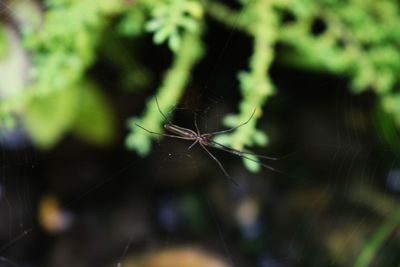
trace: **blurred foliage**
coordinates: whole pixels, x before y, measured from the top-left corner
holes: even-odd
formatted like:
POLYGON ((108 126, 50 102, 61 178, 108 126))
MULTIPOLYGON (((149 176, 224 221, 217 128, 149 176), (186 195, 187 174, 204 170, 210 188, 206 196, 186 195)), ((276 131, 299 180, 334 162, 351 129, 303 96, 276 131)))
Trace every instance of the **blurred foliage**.
MULTIPOLYGON (((270 10, 277 18, 278 23, 269 26, 264 32, 271 32, 279 30, 276 34, 275 41, 284 45, 281 53, 276 55, 279 62, 292 66, 309 69, 316 71, 324 71, 347 76, 351 79, 351 84, 354 92, 362 92, 369 89, 374 90, 384 102, 385 109, 396 117, 400 114, 399 103, 395 93, 398 83, 399 64, 400 54, 398 50, 400 25, 399 8, 397 1, 349 1, 343 4, 339 1, 277 1, 273 5, 277 8, 274 12, 270 10)), ((241 11, 240 15, 218 3, 211 3, 208 7, 208 12, 214 18, 232 27, 236 27, 254 36, 254 16, 247 15, 241 11)), ((239 148, 248 140, 248 136, 239 134, 244 137, 242 141, 232 145, 239 148)), ((260 86, 253 86, 248 95, 254 94, 260 86)), ((241 89, 245 88, 242 77, 239 76, 241 83, 241 89)), ((234 122, 226 121, 230 126, 240 121, 234 122)), ((252 5, 255 1, 250 1, 252 5)), ((273 43, 268 47, 273 47, 273 43)))
POLYGON ((96 56, 95 51, 99 41, 99 37, 108 20, 104 16, 115 14, 121 7, 121 1, 100 0, 95 2, 88 0, 79 1, 51 0, 46 1, 47 10, 44 15, 44 24, 34 29, 25 27, 23 32, 25 33, 24 43, 27 49, 33 52, 33 56, 34 66, 32 70, 32 76, 37 94, 44 95, 67 88, 81 79, 84 72, 93 62, 96 56))
MULTIPOLYGON (((131 92, 140 89, 146 88, 150 86, 153 77, 151 71, 147 68, 139 63, 139 48, 133 47, 133 52, 131 47, 126 46, 123 37, 127 36, 132 37, 129 32, 123 32, 115 31, 113 28, 109 27, 105 31, 105 41, 101 43, 100 50, 104 57, 115 65, 119 72, 120 78, 116 87, 121 88, 126 91, 131 92)), ((124 23, 124 19, 120 24, 124 23)))
MULTIPOLYGON (((233 29, 242 31, 252 39, 252 53, 249 59, 249 68, 238 72, 239 87, 242 97, 237 114, 231 114, 225 117, 224 124, 228 127, 239 125, 248 119, 255 109, 255 114, 249 123, 231 133, 219 137, 218 141, 239 150, 247 150, 255 146, 264 146, 269 142, 266 134, 257 128, 257 121, 262 118, 264 106, 277 89, 268 72, 273 62, 298 68, 347 76, 355 93, 373 90, 379 98, 385 111, 393 116, 397 124, 400 124, 400 99, 397 89, 399 83, 400 57, 399 47, 400 35, 399 2, 390 0, 374 1, 353 1, 327 0, 320 1, 304 0, 265 1, 261 0, 240 0, 237 8, 233 9, 218 1, 182 0, 144 0, 132 1, 116 0, 82 1, 68 0, 45 0, 44 12, 31 1, 15 1, 13 7, 22 35, 19 45, 24 47, 29 69, 21 78, 24 90, 10 96, 4 96, 5 86, 0 86, 1 93, 0 116, 2 124, 11 124, 13 113, 24 117, 28 131, 36 142, 48 146, 55 144, 66 132, 74 129, 66 126, 76 111, 65 111, 65 123, 55 123, 47 136, 40 136, 39 127, 33 125, 33 121, 45 120, 47 112, 40 112, 37 103, 51 109, 58 94, 74 94, 60 91, 69 90, 91 90, 84 87, 77 89, 84 78, 89 67, 94 64, 99 53, 103 53, 121 68, 122 83, 127 87, 143 87, 149 84, 149 73, 136 62, 125 57, 127 49, 121 37, 137 37, 152 34, 154 44, 166 44, 172 53, 173 60, 156 92, 162 110, 168 114, 179 101, 190 78, 191 72, 204 53, 202 38, 207 20, 211 18, 233 29), (105 35, 111 37, 115 42, 104 39, 105 35), (29 16, 22 16, 26 11, 30 9, 29 16), (26 113, 32 108, 34 116, 26 113)), ((154 132, 162 132, 163 118, 156 108, 154 98, 149 98, 143 116, 130 119, 128 123, 130 131, 126 140, 127 147, 136 151, 143 156, 150 152, 152 140, 159 137, 149 134, 136 126, 138 124, 154 132)), ((83 123, 79 123, 81 130, 73 130, 86 139, 107 139, 110 134, 98 129, 90 133, 82 128, 83 123)), ((101 113, 109 113, 107 99, 100 100, 89 93, 87 97, 96 99, 96 109, 102 109, 101 113)), ((0 32, 0 53, 7 53, 4 26, 0 32)), ((254 172, 260 168, 257 163, 246 161, 246 166, 254 172)))
MULTIPOLYGON (((163 82, 159 87, 157 96, 159 100, 159 104, 162 111, 166 114, 170 111, 174 104, 177 103, 183 92, 186 84, 190 76, 190 72, 195 62, 202 55, 202 48, 200 40, 200 33, 186 33, 183 37, 181 43, 180 51, 174 55, 173 63, 171 67, 166 73, 163 82)), ((133 118, 129 120, 128 125, 131 131, 126 140, 126 143, 129 148, 136 150, 139 154, 143 156, 150 152, 151 140, 152 136, 138 127, 137 124, 156 132, 162 132, 162 124, 164 123, 164 119, 158 110, 155 99, 150 99, 147 105, 147 109, 144 115, 140 118, 133 118)))
MULTIPOLYGON (((375 190, 364 185, 358 185, 354 187, 356 189, 351 196, 355 202, 367 207, 382 216, 382 219, 380 223, 366 239, 360 252, 354 262, 353 267, 380 266, 386 266, 384 263, 376 262, 376 260, 384 261, 385 256, 381 257, 377 257, 379 251, 384 245, 392 236, 396 237, 395 233, 400 224, 400 207, 397 200, 386 195, 379 193, 375 190)), ((398 239, 398 237, 393 239, 398 239)))
MULTIPOLYGON (((257 118, 262 116, 262 107, 268 96, 272 95, 274 91, 273 86, 267 75, 268 71, 273 59, 273 45, 276 39, 277 23, 277 19, 276 15, 272 10, 272 2, 266 1, 254 1, 254 3, 243 1, 243 5, 242 18, 247 21, 248 25, 252 25, 249 32, 253 37, 253 53, 250 59, 250 70, 240 72, 238 76, 243 99, 239 106, 240 114, 227 116, 224 121, 226 126, 230 127, 234 127, 248 120, 249 115, 256 109, 255 115, 247 124, 237 129, 233 134, 221 136, 216 140, 224 144, 230 145, 236 149, 243 150, 244 146, 263 145, 267 145, 267 139, 264 133, 256 129, 257 118), (264 14, 271 14, 267 16, 264 14)), ((254 161, 245 160, 246 166, 253 171, 258 171, 259 167, 254 161)))
POLYGON ((178 1, 174 0, 166 0, 168 1, 161 2, 152 9, 152 19, 146 23, 146 29, 150 32, 154 32, 154 43, 159 44, 168 41, 169 48, 175 52, 177 52, 181 45, 182 36, 184 32, 189 32, 194 33, 199 31, 201 26, 200 21, 203 14, 203 10, 199 1, 194 1, 182 0, 178 1))
MULTIPOLYGON (((254 109, 257 111, 255 117, 246 125, 237 129, 234 133, 218 137, 217 141, 241 150, 256 145, 267 145, 266 134, 256 129, 257 118, 262 116, 262 107, 274 92, 274 85, 268 74, 269 68, 275 58, 280 63, 299 68, 328 72, 349 77, 354 92, 358 93, 373 89, 384 103, 385 110, 396 118, 400 111, 395 91, 398 84, 399 60, 400 55, 398 51, 400 22, 398 2, 392 1, 382 1, 378 3, 373 1, 353 1, 343 4, 339 1, 288 1, 241 1, 242 6, 239 11, 232 10, 217 1, 209 1, 204 4, 206 14, 232 28, 241 30, 249 35, 253 40, 253 53, 250 59, 249 70, 240 72, 238 76, 243 99, 239 106, 239 114, 227 116, 224 121, 226 126, 232 127, 245 122, 254 109), (283 44, 281 53, 276 54, 276 44, 283 44)), ((168 33, 189 30, 175 25, 176 30, 167 29, 160 40, 166 40, 168 33)), ((256 163, 245 160, 246 166, 256 172, 259 168, 256 163)), ((160 123, 150 128, 154 131, 161 131, 160 123)), ((157 112, 151 102, 148 109, 157 112)), ((134 129, 131 136, 136 136, 138 129, 134 129)), ((145 155, 148 147, 139 152, 145 155)), ((170 12, 178 12, 171 5, 170 12)), ((160 21, 168 21, 160 14, 160 21)), ((164 3, 163 10, 169 5, 164 3)), ((176 103, 170 102, 169 107, 176 103)))
POLYGON ((395 209, 390 216, 376 229, 371 238, 367 241, 365 246, 359 255, 353 267, 365 267, 370 266, 370 264, 373 260, 379 250, 387 239, 389 235, 391 235, 396 228, 397 228, 400 223, 400 210, 398 207, 396 211, 395 209))
POLYGON ((116 128, 113 119, 113 111, 105 96, 99 90, 95 85, 86 81, 83 81, 76 86, 78 87, 57 91, 44 98, 33 98, 25 109, 23 119, 25 127, 30 136, 36 145, 42 148, 46 149, 50 148, 62 138, 65 132, 71 131, 77 136, 90 143, 101 145, 108 144, 113 138, 116 128))
POLYGON ((121 20, 117 26, 117 29, 120 34, 128 36, 137 36, 144 33, 145 29, 144 28, 145 23, 147 20, 147 14, 146 7, 143 3, 143 1, 138 1, 135 5, 131 5, 124 13, 121 20))
POLYGON ((23 117, 25 128, 37 146, 44 148, 49 148, 55 144, 62 137, 63 133, 70 129, 76 116, 78 101, 77 102, 78 92, 77 88, 70 88, 72 89, 58 91, 45 98, 35 98, 27 105, 25 114, 23 117))
MULTIPOLYGON (((388 140, 398 139, 397 132, 388 128, 392 121, 400 127, 400 95, 399 90, 400 56, 400 21, 399 2, 392 0, 345 0, 239 0, 236 9, 226 6, 222 1, 190 0, 97 0, 43 0, 43 8, 35 1, 9 1, 10 17, 14 25, 4 20, 0 26, 0 126, 11 127, 20 121, 34 144, 43 149, 50 149, 69 132, 86 141, 100 145, 106 145, 112 142, 116 132, 115 114, 111 102, 98 81, 89 79, 88 70, 103 56, 119 68, 122 87, 132 89, 150 87, 151 73, 140 64, 137 55, 152 52, 138 46, 133 47, 125 43, 126 38, 135 38, 152 35, 153 44, 164 45, 171 52, 172 60, 171 66, 166 70, 155 96, 148 99, 143 115, 130 118, 128 122, 129 132, 126 138, 126 146, 144 157, 150 152, 153 140, 160 136, 150 134, 136 125, 161 133, 164 120, 158 109, 155 100, 156 96, 161 109, 169 118, 173 109, 183 95, 195 66, 205 54, 206 46, 203 40, 209 18, 221 23, 230 29, 244 32, 252 42, 252 52, 248 59, 248 67, 238 73, 238 84, 242 98, 238 106, 238 114, 228 114, 223 121, 225 126, 234 127, 250 120, 247 124, 230 133, 218 137, 217 141, 236 149, 248 151, 255 146, 264 146, 268 144, 268 136, 257 127, 257 123, 263 116, 263 107, 278 89, 269 73, 272 64, 277 63, 296 68, 348 77, 353 93, 374 92, 378 100, 376 117, 382 131, 386 131, 388 140)), ((378 251, 400 223, 399 206, 393 206, 382 215, 383 221, 369 237, 365 237, 365 244, 354 263, 357 267, 370 265, 378 251)), ((255 156, 247 156, 255 161, 244 160, 247 168, 252 171, 259 171, 255 156)), ((189 214, 188 222, 194 227, 200 228, 198 216, 189 214)), ((189 197, 183 209, 189 211, 191 206, 202 206, 189 197)), ((363 197, 381 205, 383 197, 363 197)), ((154 266, 152 261, 145 259, 138 266, 154 266)), ((172 250, 172 258, 180 258, 181 254, 172 250)), ((58 208, 51 201, 50 210, 58 208)), ((392 146, 398 146, 398 142, 387 142, 392 146)))
POLYGON ((102 93, 98 87, 94 84, 87 81, 81 85, 86 90, 80 90, 79 97, 79 106, 77 109, 77 116, 72 129, 73 133, 87 142, 99 145, 106 145, 113 141, 115 135, 116 125, 113 114, 113 109, 108 100, 107 96, 102 93))

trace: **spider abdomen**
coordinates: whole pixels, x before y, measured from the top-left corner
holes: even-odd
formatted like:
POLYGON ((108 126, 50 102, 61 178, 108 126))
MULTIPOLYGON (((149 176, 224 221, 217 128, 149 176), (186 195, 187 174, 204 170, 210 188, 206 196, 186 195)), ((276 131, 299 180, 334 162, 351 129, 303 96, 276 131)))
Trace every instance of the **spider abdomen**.
POLYGON ((174 125, 168 123, 164 125, 164 128, 168 131, 177 135, 180 136, 190 139, 192 139, 194 140, 198 138, 198 135, 192 130, 174 125))

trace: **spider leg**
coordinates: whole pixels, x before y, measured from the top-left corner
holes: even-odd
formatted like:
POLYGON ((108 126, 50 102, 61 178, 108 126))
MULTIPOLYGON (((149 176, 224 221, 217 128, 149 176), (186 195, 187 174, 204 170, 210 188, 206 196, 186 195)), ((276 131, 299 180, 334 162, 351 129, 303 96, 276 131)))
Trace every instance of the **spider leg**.
POLYGON ((174 138, 186 140, 193 140, 193 138, 177 136, 175 135, 164 134, 151 131, 145 128, 138 124, 135 125, 137 126, 149 133, 152 134, 156 135, 169 137, 174 138))
POLYGON ((225 130, 209 133, 211 135, 216 135, 229 132, 236 130, 236 129, 245 125, 251 120, 254 115, 256 111, 256 110, 255 108, 252 114, 249 119, 245 122, 232 128, 225 130))
POLYGON ((188 148, 189 151, 193 146, 197 144, 199 140, 197 138, 196 141, 191 144, 188 148))
POLYGON ((221 144, 212 140, 210 140, 210 144, 212 144, 214 148, 219 149, 239 156, 250 155, 254 156, 258 158, 261 158, 274 161, 284 159, 289 157, 303 150, 304 150, 304 148, 300 148, 294 151, 289 153, 282 156, 274 157, 256 154, 251 152, 237 150, 221 144))
POLYGON ((221 144, 217 142, 211 140, 210 142, 213 146, 215 148, 220 149, 227 152, 240 156, 248 155, 252 155, 255 156, 259 158, 263 158, 269 160, 279 160, 287 157, 293 154, 299 152, 297 151, 281 157, 272 157, 261 155, 255 154, 255 153, 237 150, 221 144))
POLYGON ((231 178, 230 177, 225 169, 221 163, 201 142, 199 143, 201 146, 212 158, 219 166, 223 172, 226 177, 236 185, 239 185, 231 178))
POLYGON ((158 110, 166 121, 169 123, 171 123, 170 121, 164 113, 162 112, 160 107, 156 96, 155 95, 155 99, 158 110))
POLYGON ((197 122, 197 117, 195 112, 194 114, 194 124, 198 135, 200 135, 200 133, 197 122))
POLYGON ((216 142, 212 140, 210 140, 210 143, 213 148, 219 149, 224 151, 227 152, 240 156, 241 156, 244 154, 240 151, 221 144, 216 142))
POLYGON ((265 168, 266 168, 274 172, 282 174, 291 178, 293 178, 297 180, 303 180, 303 178, 296 176, 281 170, 275 168, 269 165, 265 164, 258 160, 253 159, 244 155, 241 155, 241 157, 251 161, 255 162, 259 164, 265 168))
MULTIPOLYGON (((242 152, 241 151, 232 149, 228 147, 226 147, 218 143, 212 141, 210 144, 216 144, 220 145, 220 147, 214 146, 212 146, 213 148, 222 150, 238 156, 245 159, 259 164, 265 168, 277 173, 279 173, 292 178, 297 179, 303 179, 286 172, 282 171, 264 163, 257 159, 254 159, 247 156, 242 152)), ((248 153, 246 154, 253 155, 259 157, 258 155, 250 153, 248 153)), ((293 154, 294 153, 290 153, 289 155, 293 154)), ((275 159, 279 159, 281 158, 277 158, 275 159)), ((283 158, 285 157, 280 157, 283 158)))

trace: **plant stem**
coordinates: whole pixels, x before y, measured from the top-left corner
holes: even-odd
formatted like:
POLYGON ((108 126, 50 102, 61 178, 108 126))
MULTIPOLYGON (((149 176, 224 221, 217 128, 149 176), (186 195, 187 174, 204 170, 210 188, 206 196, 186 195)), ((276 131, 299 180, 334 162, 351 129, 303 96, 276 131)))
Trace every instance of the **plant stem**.
POLYGON ((384 242, 388 239, 389 235, 400 225, 400 209, 397 209, 387 218, 375 232, 372 237, 369 239, 359 255, 353 267, 366 267, 370 265, 373 259, 376 255, 379 249, 383 246, 384 242))

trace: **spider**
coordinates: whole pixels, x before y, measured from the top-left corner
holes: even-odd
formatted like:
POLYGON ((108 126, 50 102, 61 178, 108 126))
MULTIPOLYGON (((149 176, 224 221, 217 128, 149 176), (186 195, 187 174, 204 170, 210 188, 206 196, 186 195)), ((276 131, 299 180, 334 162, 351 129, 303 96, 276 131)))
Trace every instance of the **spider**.
POLYGON ((274 157, 270 157, 242 151, 234 149, 219 143, 213 140, 213 137, 220 134, 231 132, 247 124, 251 120, 255 113, 256 109, 255 108, 253 112, 248 120, 241 124, 226 130, 208 133, 200 133, 197 123, 196 115, 194 119, 194 123, 196 131, 173 124, 162 111, 159 105, 157 98, 155 98, 156 103, 158 110, 165 120, 164 128, 172 134, 167 134, 154 132, 149 130, 138 124, 135 125, 151 134, 173 138, 194 141, 188 148, 189 150, 197 144, 199 144, 218 165, 226 177, 228 178, 236 184, 230 177, 228 173, 225 169, 221 162, 206 148, 210 147, 224 151, 257 163, 264 167, 274 171, 281 172, 274 168, 259 161, 245 155, 249 155, 270 160, 277 160, 283 158, 274 157))

